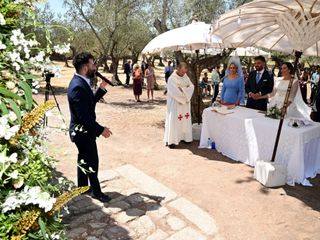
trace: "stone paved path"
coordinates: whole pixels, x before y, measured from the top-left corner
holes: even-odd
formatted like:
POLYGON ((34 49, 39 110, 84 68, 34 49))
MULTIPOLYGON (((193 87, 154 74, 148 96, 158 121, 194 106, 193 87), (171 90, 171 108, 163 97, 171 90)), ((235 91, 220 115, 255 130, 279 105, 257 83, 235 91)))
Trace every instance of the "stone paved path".
POLYGON ((104 192, 112 197, 111 203, 104 204, 86 195, 82 195, 73 200, 69 206, 70 214, 63 219, 69 226, 67 231, 69 239, 108 240, 129 240, 133 239, 146 240, 213 240, 221 239, 218 235, 218 231, 214 219, 205 211, 186 199, 178 195, 168 188, 131 165, 125 165, 119 168, 99 173, 99 178, 104 192))

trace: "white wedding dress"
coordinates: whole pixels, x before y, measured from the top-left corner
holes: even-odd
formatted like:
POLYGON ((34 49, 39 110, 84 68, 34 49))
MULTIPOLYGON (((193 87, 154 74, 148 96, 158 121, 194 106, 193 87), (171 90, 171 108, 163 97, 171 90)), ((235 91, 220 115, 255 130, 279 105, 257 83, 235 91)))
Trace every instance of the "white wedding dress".
MULTIPOLYGON (((297 79, 295 79, 292 86, 289 98, 290 104, 287 110, 286 118, 290 117, 297 118, 301 118, 310 120, 310 118, 311 108, 305 104, 302 97, 301 92, 299 85, 299 83, 297 79)), ((268 109, 273 107, 276 106, 281 109, 283 107, 286 94, 289 83, 289 81, 287 80, 283 80, 283 78, 279 78, 275 79, 275 86, 273 92, 270 94, 271 98, 268 107, 268 109)))

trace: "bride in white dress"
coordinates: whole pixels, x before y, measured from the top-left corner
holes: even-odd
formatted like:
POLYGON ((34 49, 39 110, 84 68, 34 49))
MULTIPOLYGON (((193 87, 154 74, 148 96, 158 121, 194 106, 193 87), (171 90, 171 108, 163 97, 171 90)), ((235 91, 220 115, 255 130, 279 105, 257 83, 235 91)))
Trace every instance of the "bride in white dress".
MULTIPOLYGON (((283 106, 288 86, 290 81, 293 76, 294 68, 291 63, 288 62, 281 65, 283 66, 281 68, 282 77, 275 79, 275 83, 274 88, 272 93, 259 97, 262 98, 269 98, 269 102, 268 109, 269 109, 275 106, 281 110, 283 106)), ((288 106, 286 117, 302 118, 311 120, 310 119, 311 108, 307 106, 303 100, 299 86, 299 81, 295 76, 289 97, 289 101, 288 106)))

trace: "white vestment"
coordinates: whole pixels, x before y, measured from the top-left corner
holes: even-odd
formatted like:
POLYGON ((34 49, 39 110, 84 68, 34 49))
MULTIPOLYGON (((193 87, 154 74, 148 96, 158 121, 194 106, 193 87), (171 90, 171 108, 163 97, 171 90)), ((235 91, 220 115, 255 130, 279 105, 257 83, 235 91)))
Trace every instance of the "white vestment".
POLYGON ((182 78, 174 71, 168 80, 167 87, 167 109, 165 127, 165 131, 164 142, 169 145, 173 144, 178 145, 180 141, 193 142, 192 131, 191 110, 190 101, 192 97, 194 90, 194 86, 189 78, 186 73, 182 78))

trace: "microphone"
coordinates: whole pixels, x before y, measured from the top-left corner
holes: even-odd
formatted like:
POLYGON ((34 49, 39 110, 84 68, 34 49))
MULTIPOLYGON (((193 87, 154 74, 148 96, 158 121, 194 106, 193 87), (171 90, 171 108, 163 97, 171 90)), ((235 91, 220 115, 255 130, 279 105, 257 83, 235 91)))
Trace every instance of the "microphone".
POLYGON ((105 77, 100 73, 97 71, 96 70, 95 75, 100 78, 104 81, 108 83, 109 85, 113 87, 114 86, 115 86, 112 82, 105 77))

